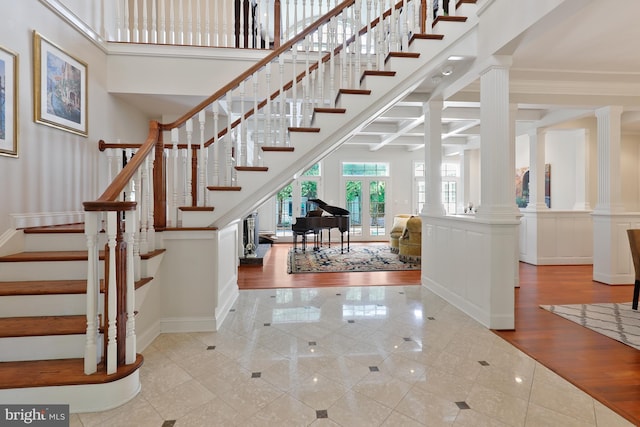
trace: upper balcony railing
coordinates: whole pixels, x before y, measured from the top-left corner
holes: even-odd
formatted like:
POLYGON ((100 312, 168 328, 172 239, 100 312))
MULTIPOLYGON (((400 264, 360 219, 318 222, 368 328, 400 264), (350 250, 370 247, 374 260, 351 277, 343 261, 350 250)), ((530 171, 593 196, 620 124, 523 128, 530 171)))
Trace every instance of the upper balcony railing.
MULTIPOLYGON (((105 20, 105 38, 110 41, 140 43, 263 49, 274 49, 294 37, 314 21, 336 7, 340 2, 336 0, 116 0, 106 6, 114 10, 105 10, 104 16, 113 18, 105 20)), ((426 11, 420 20, 421 33, 429 33, 431 28, 429 24, 436 16, 455 10, 456 0, 421 0, 420 10, 426 11), (427 14, 426 10, 431 10, 432 14, 427 14)), ((366 10, 385 8, 389 2, 384 0, 362 0, 360 15, 364 20, 366 10)), ((361 24, 366 25, 363 19, 361 24)))

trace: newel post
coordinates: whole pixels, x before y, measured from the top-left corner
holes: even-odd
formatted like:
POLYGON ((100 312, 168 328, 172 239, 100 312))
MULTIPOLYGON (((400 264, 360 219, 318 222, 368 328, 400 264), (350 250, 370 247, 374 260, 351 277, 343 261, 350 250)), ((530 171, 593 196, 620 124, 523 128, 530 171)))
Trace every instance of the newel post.
MULTIPOLYGON (((153 167, 153 183, 154 213, 154 226, 155 230, 164 230, 166 227, 166 202, 166 179, 165 158, 163 138, 163 132, 161 128, 158 131, 158 140, 155 146, 155 153, 153 167)), ((159 127, 158 122, 152 121, 150 125, 150 130, 159 127)))

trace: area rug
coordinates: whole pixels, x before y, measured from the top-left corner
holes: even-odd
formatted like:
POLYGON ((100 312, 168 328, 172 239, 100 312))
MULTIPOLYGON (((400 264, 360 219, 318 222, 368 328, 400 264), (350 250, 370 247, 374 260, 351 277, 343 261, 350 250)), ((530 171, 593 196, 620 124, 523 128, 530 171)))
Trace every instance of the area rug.
POLYGON ((303 252, 299 247, 296 252, 292 247, 288 255, 288 273, 352 272, 388 271, 419 270, 421 267, 419 263, 404 263, 398 259, 398 255, 391 252, 389 246, 385 244, 377 245, 352 245, 349 251, 345 249, 343 254, 339 245, 331 247, 323 247, 316 251, 310 248, 303 252))
POLYGON ((635 348, 640 350, 640 312, 632 310, 631 305, 631 301, 627 303, 610 303, 588 304, 560 305, 541 305, 540 307, 569 320, 635 348))

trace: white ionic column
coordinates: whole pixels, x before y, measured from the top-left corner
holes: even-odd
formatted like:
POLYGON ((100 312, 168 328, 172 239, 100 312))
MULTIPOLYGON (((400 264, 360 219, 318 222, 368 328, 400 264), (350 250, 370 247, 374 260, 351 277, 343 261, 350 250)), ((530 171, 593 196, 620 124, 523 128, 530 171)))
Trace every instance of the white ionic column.
POLYGON ((433 100, 423 104, 423 111, 425 115, 424 127, 425 143, 425 202, 422 213, 430 215, 443 216, 445 212, 442 200, 441 175, 442 153, 442 141, 441 137, 442 131, 442 116, 443 100, 433 100))
POLYGON ((597 203, 592 215, 593 223, 593 280, 609 284, 626 284, 633 283, 634 273, 627 236, 625 230, 631 228, 637 228, 637 219, 625 213, 622 202, 621 179, 621 116, 624 109, 620 106, 608 106, 596 110, 597 126, 597 150, 598 160, 597 203))
POLYGON ((530 153, 529 184, 529 201, 526 209, 535 210, 544 210, 548 208, 545 202, 545 158, 546 130, 539 128, 529 132, 529 149, 530 153))
POLYGON ((477 218, 513 219, 517 209, 514 201, 515 195, 514 178, 515 174, 514 147, 515 141, 511 136, 511 123, 512 118, 509 100, 509 67, 512 59, 508 57, 496 57, 482 74, 480 79, 481 91, 480 97, 481 101, 481 193, 482 201, 477 214, 477 218))
POLYGON ((597 203, 595 209, 599 213, 607 213, 620 212, 624 209, 621 200, 621 169, 620 165, 621 143, 621 134, 620 130, 621 122, 621 116, 623 110, 621 106, 608 106, 596 110, 597 123, 598 181, 597 203))

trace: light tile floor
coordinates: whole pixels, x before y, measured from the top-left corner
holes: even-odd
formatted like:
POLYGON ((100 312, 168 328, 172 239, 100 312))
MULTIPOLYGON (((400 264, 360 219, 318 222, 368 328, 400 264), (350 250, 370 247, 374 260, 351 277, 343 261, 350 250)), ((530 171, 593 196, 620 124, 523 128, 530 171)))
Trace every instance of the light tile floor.
POLYGON ((399 426, 626 426, 631 424, 421 286, 366 287, 240 291, 239 299, 217 333, 161 334, 143 353, 145 361, 141 369, 142 390, 136 398, 119 408, 99 413, 73 414, 70 426, 166 427, 175 426, 342 426, 346 427, 399 426))

